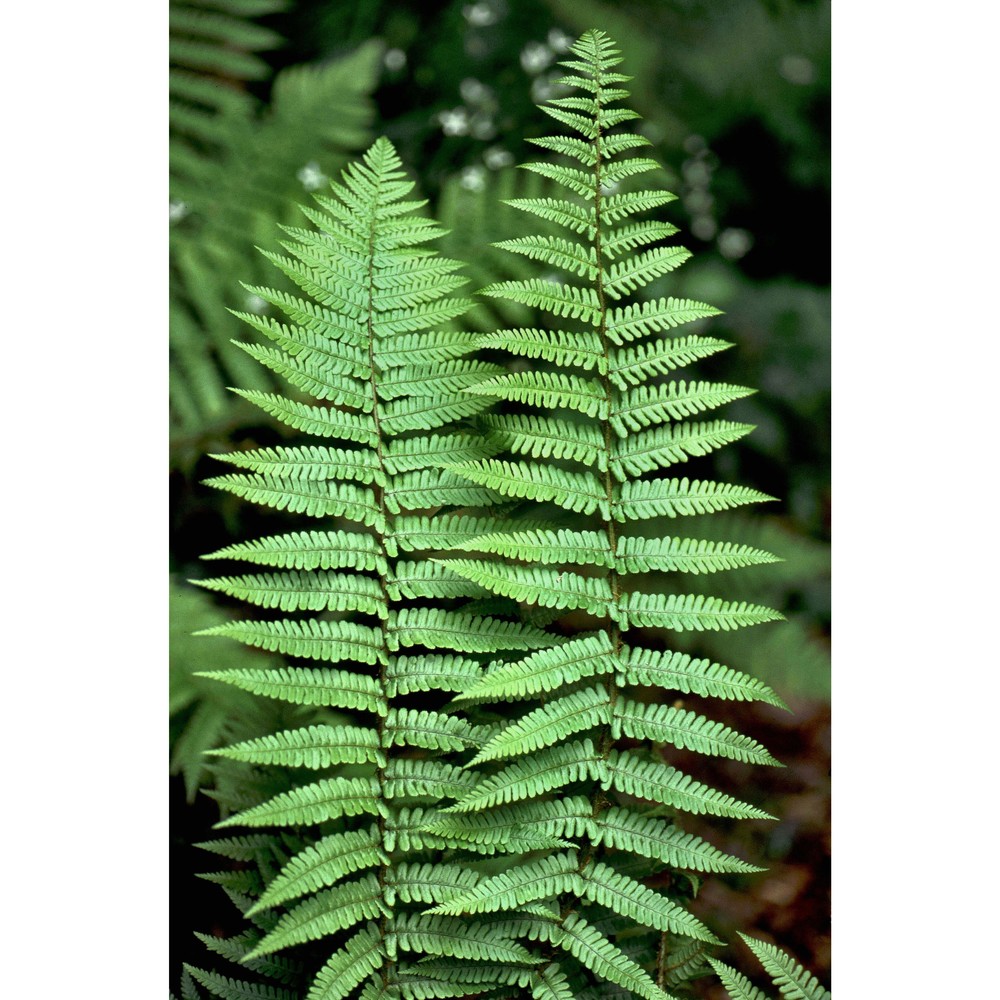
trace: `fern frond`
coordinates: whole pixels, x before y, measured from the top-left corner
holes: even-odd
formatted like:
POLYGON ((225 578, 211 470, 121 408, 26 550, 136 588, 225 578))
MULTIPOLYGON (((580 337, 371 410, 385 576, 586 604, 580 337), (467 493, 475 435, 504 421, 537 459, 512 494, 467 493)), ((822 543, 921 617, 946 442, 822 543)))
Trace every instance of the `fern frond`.
POLYGON ((766 765, 781 765, 758 742, 718 723, 685 709, 663 705, 642 704, 623 698, 618 700, 613 709, 616 729, 635 739, 647 739, 659 743, 669 743, 681 749, 690 749, 699 753, 766 765))
POLYGON ((522 602, 529 602, 545 607, 564 609, 583 609, 595 615, 609 615, 613 596, 608 581, 602 578, 586 577, 568 571, 511 564, 493 563, 483 560, 440 559, 441 565, 497 594, 522 602))
POLYGON ((565 949, 583 965, 601 979, 617 984, 647 1000, 675 1000, 660 990, 639 965, 634 962, 578 914, 572 913, 559 925, 553 925, 547 929, 547 939, 557 946, 565 949))
POLYGON ((385 599, 376 580, 356 575, 325 572, 292 571, 287 573, 218 578, 188 581, 206 589, 220 592, 258 606, 286 611, 357 611, 385 617, 385 599))
POLYGON ((708 962, 717 974, 732 1000, 771 1000, 764 992, 753 985, 748 978, 729 966, 715 959, 709 958, 708 962))
POLYGON ((353 660, 368 664, 376 664, 385 645, 380 630, 351 622, 308 619, 304 620, 246 621, 229 623, 202 630, 195 634, 210 636, 223 636, 235 639, 248 645, 293 656, 332 662, 353 660))
POLYGON ((620 668, 627 683, 642 686, 656 686, 688 693, 739 701, 762 701, 780 708, 788 708, 770 687, 753 677, 705 659, 695 658, 686 653, 657 651, 632 648, 627 651, 620 668))
POLYGON ((348 876, 386 861, 386 856, 381 847, 381 839, 377 825, 363 830, 354 830, 330 835, 307 847, 291 858, 282 870, 269 884, 248 915, 272 908, 291 899, 331 886, 348 876))
POLYGON ((673 517, 681 515, 704 514, 734 508, 745 504, 770 501, 776 499, 756 490, 732 484, 723 484, 707 481, 689 480, 685 477, 681 479, 659 480, 629 480, 622 485, 618 504, 613 509, 613 515, 618 521, 643 520, 655 517, 673 517))
POLYGON ((606 537, 596 531, 575 531, 567 529, 535 530, 490 534, 471 539, 463 544, 463 548, 541 564, 570 563, 576 565, 587 565, 610 566, 613 561, 606 537))
POLYGON ((304 531, 262 538, 250 542, 233 544, 201 558, 206 559, 228 559, 241 560, 267 566, 300 570, 353 568, 358 571, 384 571, 384 557, 380 551, 376 540, 372 535, 341 531, 304 531))
POLYGON ((325 779, 303 787, 279 794, 268 801, 218 823, 217 827, 222 828, 235 825, 256 826, 293 826, 314 825, 344 816, 369 815, 383 815, 386 808, 380 797, 378 781, 373 778, 359 778, 336 777, 325 779))
POLYGON ((308 993, 306 1000, 343 1000, 371 973, 381 965, 385 957, 383 938, 376 924, 369 923, 364 929, 355 935, 338 951, 333 955, 320 971, 308 993))
POLYGON ((260 696, 277 699, 298 705, 367 710, 384 716, 386 710, 386 698, 375 678, 349 671, 315 667, 309 668, 284 667, 271 670, 261 669, 249 669, 199 672, 197 676, 218 680, 260 696))
POLYGON ((319 725, 276 733, 213 751, 217 755, 236 760, 257 764, 324 769, 337 764, 376 763, 385 766, 385 758, 377 742, 377 735, 372 730, 358 727, 319 725))
POLYGON ((578 878, 578 860, 576 852, 568 851, 523 864, 514 869, 480 881, 474 888, 428 910, 430 914, 443 914, 484 913, 516 908, 524 904, 572 890, 578 878))
POLYGON ((530 649, 554 644, 559 640, 540 629, 514 622, 510 622, 458 612, 447 611, 431 608, 405 608, 392 613, 386 638, 390 651, 421 645, 429 649, 445 648, 466 653, 491 653, 503 649, 530 649))
POLYGON ((508 726, 484 746, 471 764, 476 765, 484 761, 530 753, 555 743, 575 733, 595 727, 608 721, 610 716, 610 705, 607 691, 599 686, 566 695, 530 712, 519 721, 508 726))
POLYGON ((535 797, 574 782, 596 778, 602 771, 603 758, 597 752, 591 740, 585 740, 552 747, 534 753, 529 760, 514 762, 492 777, 474 782, 472 787, 452 809, 464 812, 489 808, 535 797))
POLYGON ((686 936, 716 944, 722 944, 703 923, 679 905, 647 888, 633 878, 618 872, 603 863, 591 861, 580 871, 581 892, 584 897, 640 924, 663 932, 686 936))
POLYGON ((531 953, 522 945, 497 939, 488 925, 475 925, 467 921, 441 916, 433 916, 431 910, 424 914, 405 915, 395 923, 394 934, 399 948, 428 954, 463 958, 472 961, 486 961, 508 963, 524 963, 533 961, 531 953))
POLYGON ((758 959, 771 977, 774 984, 779 987, 781 995, 789 1000, 830 1000, 830 993, 822 987, 818 980, 804 969, 787 954, 774 946, 741 933, 740 936, 758 959))
POLYGON ((607 496, 596 477, 585 473, 577 473, 536 464, 508 462, 495 459, 487 459, 474 463, 466 463, 451 469, 464 477, 493 489, 505 496, 553 502, 568 510, 589 514, 598 509, 604 513, 607 507, 607 496))
POLYGON ((749 873, 764 870, 718 850, 700 838, 683 832, 663 819, 640 815, 618 807, 611 807, 596 820, 599 842, 609 847, 618 847, 631 853, 679 868, 705 872, 726 872, 749 873))
POLYGON ((613 410, 610 417, 612 426, 620 437, 627 437, 630 432, 638 431, 650 426, 676 420, 712 409, 750 394, 754 391, 740 386, 700 382, 687 384, 684 380, 663 385, 641 385, 628 389, 622 394, 621 401, 613 410))
POLYGON ((532 328, 497 330, 480 338, 479 346, 483 348, 502 348, 513 354, 550 361, 562 367, 576 366, 586 369, 596 369, 603 375, 607 370, 607 361, 598 336, 594 331, 586 331, 570 334, 564 332, 532 328))
MULTIPOLYGON (((480 294, 508 299, 535 308, 539 308, 556 316, 577 319, 596 325, 599 317, 599 303, 592 289, 541 279, 527 279, 522 281, 509 281, 496 283, 480 290, 480 294)), ((566 209, 570 207, 568 203, 561 203, 560 207, 566 209)), ((523 204, 517 207, 525 208, 523 204)))
POLYGON ((388 909, 382 899, 382 888, 375 874, 369 874, 358 880, 318 892, 305 901, 295 906, 281 918, 276 926, 247 957, 252 958, 273 953, 280 950, 335 934, 366 920, 386 914, 388 909))
POLYGON ((687 323, 721 314, 720 310, 703 303, 685 299, 667 298, 611 309, 608 314, 607 336, 612 343, 621 346, 633 340, 655 333, 661 333, 687 323))
POLYGON ((183 969, 201 985, 221 1000, 299 1000, 294 992, 272 986, 231 979, 213 972, 208 972, 186 964, 183 969))
POLYGON ((619 441, 610 463, 614 476, 621 481, 627 481, 630 474, 636 476, 688 460, 691 456, 700 457, 741 438, 754 429, 752 425, 717 420, 709 422, 697 422, 653 427, 648 430, 619 441))
POLYGON ((670 595, 633 593, 624 595, 619 606, 621 612, 634 624, 661 627, 679 631, 691 630, 702 631, 726 631, 771 621, 784 620, 784 616, 772 609, 743 602, 731 602, 703 595, 670 595))
POLYGON ((594 635, 579 637, 554 647, 533 653, 525 659, 495 666, 460 694, 456 701, 466 700, 471 701, 519 699, 530 697, 574 683, 587 677, 609 673, 618 668, 614 646, 605 632, 594 635))
POLYGON ((600 769, 602 786, 606 790, 613 788, 619 792, 696 815, 707 814, 736 818, 776 819, 768 813, 707 786, 676 769, 657 760, 643 760, 629 752, 612 750, 600 769))
POLYGON ((599 386, 587 379, 558 373, 526 372, 498 376, 472 387, 468 391, 538 406, 572 409, 591 417, 606 417, 608 413, 607 401, 599 386))

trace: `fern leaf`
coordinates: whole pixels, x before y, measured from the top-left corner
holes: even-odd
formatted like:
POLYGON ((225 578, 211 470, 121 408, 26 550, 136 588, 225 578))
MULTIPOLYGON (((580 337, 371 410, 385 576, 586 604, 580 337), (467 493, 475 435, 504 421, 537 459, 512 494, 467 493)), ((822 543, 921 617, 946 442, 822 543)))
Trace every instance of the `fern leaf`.
POLYGON ((319 892, 294 907, 282 917, 276 926, 247 957, 254 958, 334 934, 347 929, 362 921, 385 914, 387 909, 382 899, 382 888, 375 874, 369 874, 361 879, 319 892))
POLYGON ((526 863, 511 870, 480 881, 474 888, 428 910, 429 914, 459 915, 465 913, 484 913, 516 908, 530 902, 573 890, 578 879, 578 861, 576 852, 568 851, 526 863))
POLYGON ((621 346, 631 341, 653 333, 659 333, 696 320, 720 314, 720 310, 703 303, 684 299, 666 298, 609 310, 607 335, 614 344, 621 346))
POLYGON ((531 980, 532 997, 536 1000, 574 1000, 574 996, 566 977, 557 964, 553 963, 544 969, 535 972, 531 980))
POLYGON ((426 749, 460 751, 472 746, 481 745, 478 733, 463 719, 430 711, 405 708, 391 708, 382 728, 383 746, 414 746, 426 749))
POLYGON ((377 735, 372 730, 358 727, 318 725, 272 734, 217 750, 213 754, 250 763, 319 769, 325 769, 336 764, 377 763, 384 767, 385 757, 378 746, 377 735))
POLYGON ((625 482, 629 475, 639 475, 685 461, 692 456, 700 457, 743 437, 753 429, 753 425, 716 420, 709 422, 697 422, 654 427, 644 432, 619 441, 610 465, 617 479, 625 482))
POLYGON ((440 560, 441 565, 497 594, 522 602, 530 602, 545 607, 564 609, 583 609, 593 614, 606 616, 610 614, 612 595, 607 579, 582 576, 568 571, 467 559, 440 560))
POLYGON ((601 773, 603 760, 596 751, 590 739, 553 747, 536 752, 528 761, 515 761, 497 774, 478 782, 451 809, 464 812, 489 808, 539 796, 549 791, 586 778, 594 779, 601 773))
POLYGON ((369 451, 310 446, 268 448, 209 456, 257 473, 282 479, 328 480, 339 479, 355 480, 367 484, 376 481, 384 485, 375 457, 369 451))
POLYGON ((344 531, 306 531, 268 537, 245 543, 233 544, 201 558, 206 559, 236 559, 268 566, 301 570, 350 568, 360 571, 384 570, 384 559, 373 536, 344 531))
POLYGON ((457 957, 475 961, 486 961, 510 963, 531 962, 533 956, 525 947, 516 943, 497 940, 489 925, 475 925, 463 920, 430 915, 431 911, 426 914, 405 915, 395 922, 394 933, 400 948, 427 954, 457 957))
POLYGON ((776 499, 751 488, 707 481, 689 480, 685 477, 679 480, 632 480, 622 484, 620 500, 612 510, 616 521, 643 520, 655 517, 703 514, 729 509, 751 503, 770 501, 776 499))
POLYGON ((762 701, 780 708, 787 708, 783 701, 764 683, 750 676, 705 659, 694 658, 688 654, 676 652, 664 652, 634 648, 628 650, 621 667, 624 679, 630 684, 654 686, 705 696, 741 701, 762 701))
POLYGON ((605 293, 616 300, 648 284, 653 280, 666 274, 678 267, 692 256, 684 247, 658 247, 643 254, 627 259, 615 264, 609 269, 608 278, 604 286, 605 293))
POLYGON ((527 698, 571 684, 584 678, 611 672, 618 667, 613 644, 605 632, 594 635, 575 638, 560 645, 533 653, 525 659, 495 666, 458 696, 457 700, 479 701, 527 698))
POLYGON ((634 738, 672 744, 680 749, 690 749, 703 754, 726 757, 750 763, 780 766, 761 744, 719 723, 711 721, 695 712, 664 705, 641 704, 622 698, 614 705, 615 728, 634 738))
POLYGON ((665 374, 696 361, 732 347, 731 343, 716 338, 697 335, 687 335, 668 338, 658 338, 624 347, 615 348, 611 351, 608 364, 608 373, 611 380, 619 389, 625 390, 631 385, 638 385, 654 376, 665 374))
POLYGON ((776 555, 748 546, 727 542, 716 542, 700 539, 673 538, 669 536, 657 539, 632 537, 622 538, 619 543, 617 564, 622 571, 628 573, 643 573, 653 571, 680 572, 696 574, 717 572, 748 566, 765 564, 780 561, 776 555))
POLYGON ((331 481, 316 481, 236 474, 229 474, 205 480, 206 484, 232 493, 250 502, 296 513, 304 513, 316 517, 344 517, 371 526, 380 526, 384 518, 376 506, 373 492, 367 488, 331 481))
MULTIPOLYGON (((556 237, 531 236, 499 242, 494 245, 499 248, 518 253, 556 268, 567 270, 583 278, 594 279, 597 274, 596 259, 593 249, 569 240, 556 237)), ((549 176, 558 172, 565 176, 569 175, 567 168, 560 168, 553 165, 544 165, 549 176)), ((536 172, 543 173, 539 168, 536 172)))
POLYGON ((320 971, 308 993, 306 1000, 343 1000, 372 972, 379 968, 385 956, 383 940, 376 925, 368 924, 365 928, 350 939, 342 949, 336 952, 320 971))
POLYGON ((468 868, 457 864, 403 862, 387 875, 387 882, 405 903, 434 903, 443 898, 450 898, 476 885, 480 879, 480 874, 468 868))
MULTIPOLYGON (((661 239, 667 238, 678 233, 678 228, 669 223, 657 220, 628 223, 606 231, 602 243, 602 253, 611 260, 640 246, 647 246, 661 239)), ((627 163, 632 161, 622 161, 627 163)))
POLYGON ((385 671, 386 697, 394 698, 408 695, 420 691, 461 691, 478 679, 480 674, 479 664, 474 660, 462 657, 444 654, 406 655, 391 657, 385 671))
POLYGON ((679 905, 647 888, 632 878, 616 871, 603 863, 590 861, 581 872, 581 892, 584 897, 640 924, 663 932, 686 936, 716 944, 722 944, 703 923, 679 905))
POLYGON ((289 573, 253 575, 188 581, 206 589, 220 592, 258 606, 286 611, 358 611, 385 617, 385 600, 377 580, 356 575, 322 572, 294 571, 289 573))
POLYGON ((657 760, 643 760, 628 752, 612 750, 602 765, 600 778, 605 790, 613 789, 633 797, 699 815, 706 814, 737 818, 776 819, 766 812, 707 786, 676 769, 657 760))
POLYGON ((599 509, 604 513, 608 503, 606 493, 597 478, 589 474, 576 473, 531 463, 519 463, 490 459, 452 467, 453 471, 474 482, 478 482, 506 496, 553 502, 564 508, 575 512, 590 513, 599 509))
POLYGON ((591 417, 605 418, 608 414, 608 401, 601 388, 590 380, 571 375, 541 372, 526 372, 498 376, 471 387, 469 391, 537 406, 572 409, 591 417))
POLYGON ((664 385, 641 385, 630 389, 623 394, 622 401, 611 414, 611 423, 619 437, 627 437, 631 431, 635 431, 671 420, 676 420, 711 409, 750 395, 754 391, 740 386, 704 382, 688 383, 682 380, 664 385))
POLYGON ((381 848, 381 840, 377 825, 363 830, 354 830, 330 835, 305 848, 290 859, 281 871, 269 884, 254 906, 247 912, 252 915, 308 893, 312 893, 335 884, 350 875, 385 861, 386 857, 381 848))
POLYGON ((380 630, 349 622, 312 619, 311 620, 245 621, 226 624, 199 631, 194 634, 226 636, 255 647, 299 657, 334 662, 353 660, 369 664, 377 663, 384 646, 380 630))
POLYGON ((617 984, 647 1000, 675 1000, 656 986, 642 968, 630 959, 595 928, 577 914, 571 913, 560 925, 548 928, 548 938, 553 943, 569 952, 583 965, 601 979, 617 984))
POLYGON ((385 772, 384 793, 387 799, 403 797, 412 798, 426 797, 438 801, 446 797, 457 798, 470 792, 475 784, 475 777, 461 768, 435 760, 403 758, 397 758, 389 762, 385 772))
POLYGON ((271 670, 249 669, 199 672, 196 676, 218 680, 260 696, 277 699, 298 705, 367 710, 384 716, 386 710, 386 699, 376 679, 349 671, 315 667, 307 668, 285 667, 271 670))
POLYGON ((460 652, 495 652, 501 649, 530 649, 554 644, 559 640, 541 630, 518 623, 431 608, 404 608, 392 614, 387 635, 388 646, 390 650, 422 645, 430 649, 446 648, 460 652))
POLYGON ((386 471, 393 475, 437 466, 444 454, 453 462, 471 461, 484 456, 486 450, 481 437, 464 434, 440 435, 412 437, 391 441, 384 451, 383 458, 386 471))
POLYGON ((297 1000, 296 995, 291 991, 267 985, 234 980, 212 972, 206 972, 193 966, 185 965, 183 969, 201 985, 221 1000, 297 1000))
POLYGON ((607 691, 599 686, 566 695, 530 712, 517 722, 510 725, 486 744, 470 764, 476 765, 485 761, 529 753, 551 745, 573 734, 607 722, 610 714, 610 705, 607 691))
MULTIPOLYGON (((592 289, 540 279, 528 279, 521 281, 508 281, 492 284, 480 290, 480 294, 495 297, 500 297, 548 312, 558 317, 579 319, 596 326, 599 321, 600 310, 596 294, 592 289)), ((569 203, 563 203, 567 209, 569 203)))
POLYGON ((595 369, 603 375, 607 370, 607 361, 597 333, 593 331, 584 331, 572 334, 533 328, 499 330, 481 337, 478 346, 485 349, 502 348, 513 354, 533 358, 538 358, 555 363, 562 367, 577 366, 588 370, 595 369))
POLYGON ((369 417, 325 407, 310 405, 254 390, 243 390, 233 389, 236 393, 293 428, 316 436, 338 438, 375 448, 378 440, 373 423, 369 417))
POLYGON ((703 631, 726 631, 771 621, 784 620, 784 616, 772 609, 743 602, 730 602, 703 595, 672 595, 632 593, 622 597, 619 606, 620 610, 633 624, 662 627, 680 631, 692 630, 703 631))
POLYGON ((222 828, 235 825, 254 826, 288 826, 313 825, 344 816, 353 816, 361 814, 380 815, 385 812, 385 807, 379 796, 378 781, 373 778, 358 778, 336 777, 324 779, 306 786, 281 793, 266 802, 219 822, 216 827, 222 828))
POLYGON ((482 423, 488 430, 490 442, 515 453, 535 458, 573 460, 602 471, 608 466, 603 440, 591 425, 571 422, 557 417, 535 414, 516 414, 499 417, 487 415, 482 418, 482 423))
POLYGON ((740 936, 762 964, 783 996, 791 1000, 830 1000, 830 994, 821 985, 817 979, 806 971, 787 954, 773 945, 749 937, 741 932, 740 936))
POLYGON ((744 976, 729 966, 717 960, 709 958, 708 962, 718 975, 732 1000, 771 1000, 764 992, 756 987, 744 976))
MULTIPOLYGON (((542 564, 569 563, 576 565, 586 565, 611 566, 614 561, 605 535, 594 531, 576 531, 565 529, 541 529, 508 533, 496 533, 480 536, 464 543, 464 548, 542 564)), ((622 543, 639 540, 621 539, 622 543)))
POLYGON ((663 819, 638 815, 626 809, 611 807, 596 819, 599 842, 609 847, 618 847, 631 853, 676 867, 695 871, 723 873, 727 872, 750 873, 764 870, 722 852, 694 835, 684 833, 663 819))

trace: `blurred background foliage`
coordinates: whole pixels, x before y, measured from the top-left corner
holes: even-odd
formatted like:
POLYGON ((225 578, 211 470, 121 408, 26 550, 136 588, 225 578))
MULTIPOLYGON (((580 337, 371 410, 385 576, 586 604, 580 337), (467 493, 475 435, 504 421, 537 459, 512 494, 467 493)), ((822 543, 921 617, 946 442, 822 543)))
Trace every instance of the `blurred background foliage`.
MULTIPOLYGON (((711 330, 737 346, 698 366, 697 375, 753 386, 759 393, 728 407, 725 418, 757 425, 751 436, 685 468, 685 474, 742 482, 780 498, 760 515, 706 520, 704 534, 758 545, 784 556, 785 563, 730 575, 716 592, 782 607, 791 624, 770 630, 695 636, 705 654, 766 679, 796 708, 798 728, 766 709, 754 720, 765 743, 775 729, 785 734, 787 773, 774 781, 772 812, 798 816, 744 849, 799 872, 782 907, 742 890, 742 931, 785 934, 782 942, 821 975, 828 960, 828 899, 826 814, 829 692, 830 10, 827 0, 247 0, 170 0, 171 486, 171 765, 177 784, 177 879, 187 907, 204 901, 188 894, 187 851, 226 806, 225 774, 202 761, 201 750, 288 725, 274 708, 193 674, 258 655, 189 636, 197 628, 233 612, 182 581, 204 575, 197 557, 227 543, 301 525, 277 512, 256 510, 199 482, 219 471, 209 454, 245 444, 270 445, 282 436, 225 387, 267 387, 268 373, 230 343, 244 327, 227 309, 262 311, 265 303, 239 284, 274 283, 281 277, 254 247, 279 251, 277 223, 304 224, 296 207, 380 133, 392 139, 449 234, 440 250, 467 263, 471 289, 519 273, 529 263, 487 245, 520 232, 521 220, 497 200, 537 188, 539 179, 511 167, 539 152, 523 141, 549 128, 535 104, 553 95, 559 60, 575 37, 591 26, 607 30, 623 50, 635 109, 664 169, 663 184, 680 196, 665 212, 695 257, 650 292, 697 298, 726 310, 711 330), (807 787, 814 800, 805 815, 797 796, 807 787), (208 809, 199 787, 217 799, 208 809)), ((484 331, 517 318, 493 303, 479 307, 466 321, 484 331)), ((177 961, 189 955, 190 921, 180 912, 177 961)), ((739 705, 740 729, 754 735, 746 706, 739 705)))

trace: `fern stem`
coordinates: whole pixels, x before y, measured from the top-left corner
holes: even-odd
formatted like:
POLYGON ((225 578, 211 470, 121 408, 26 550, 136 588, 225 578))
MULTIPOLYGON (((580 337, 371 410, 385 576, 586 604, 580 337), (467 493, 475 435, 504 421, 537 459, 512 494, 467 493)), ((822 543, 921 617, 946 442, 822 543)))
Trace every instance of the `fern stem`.
MULTIPOLYGON (((386 473, 380 417, 380 403, 377 384, 379 372, 376 361, 374 318, 375 231, 379 199, 377 193, 370 221, 368 245, 368 278, 366 312, 369 376, 373 406, 372 415, 376 441, 375 447, 379 476, 372 489, 383 527, 379 540, 382 558, 377 574, 386 611, 386 617, 381 630, 383 642, 379 665, 379 685, 388 712, 389 702, 386 675, 389 653, 388 645, 385 639, 385 623, 388 619, 390 598, 384 567, 388 566, 388 554, 385 542, 393 518, 385 504, 385 489, 386 473)), ((384 747, 384 765, 375 765, 381 800, 385 801, 385 774, 389 764, 390 748, 384 747)), ((387 958, 382 963, 381 974, 383 986, 387 987, 397 964, 387 958)), ((378 825, 381 847, 385 857, 386 821, 384 812, 379 812, 378 825)), ((384 895, 389 867, 384 863, 379 865, 377 873, 378 884, 384 895)), ((380 715, 377 724, 378 744, 384 746, 384 729, 386 716, 380 715)), ((383 942, 387 933, 388 915, 383 912, 378 923, 383 942)), ((376 179, 376 192, 381 190, 381 174, 376 179)))

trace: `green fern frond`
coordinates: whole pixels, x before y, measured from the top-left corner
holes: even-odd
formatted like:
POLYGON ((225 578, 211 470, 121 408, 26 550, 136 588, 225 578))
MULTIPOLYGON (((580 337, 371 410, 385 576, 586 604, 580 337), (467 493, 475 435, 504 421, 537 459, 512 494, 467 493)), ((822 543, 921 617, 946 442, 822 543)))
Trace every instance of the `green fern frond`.
POLYGON ((374 778, 356 777, 336 777, 327 779, 277 795, 272 799, 217 824, 221 828, 237 825, 252 826, 310 826, 345 816, 368 815, 381 815, 387 810, 381 798, 378 781, 374 778))
MULTIPOLYGON (((593 987, 593 977, 614 985, 615 995, 665 996, 643 969, 655 960, 656 932, 715 939, 677 904, 642 884, 626 868, 745 873, 760 870, 687 833, 662 817, 663 810, 760 819, 766 812, 694 780, 660 758, 677 750, 717 755, 752 764, 777 764, 760 743, 690 710, 636 700, 632 689, 658 687, 711 697, 781 703, 769 687, 746 675, 690 654, 630 648, 623 639, 645 629, 656 644, 665 632, 732 630, 783 618, 777 611, 751 602, 680 591, 652 574, 707 574, 763 565, 777 559, 761 546, 657 532, 659 519, 708 514, 772 498, 750 487, 686 478, 660 478, 661 469, 709 454, 749 432, 746 423, 688 419, 750 395, 748 387, 668 376, 731 345, 694 327, 721 311, 695 299, 659 294, 660 283, 691 256, 686 249, 662 242, 678 232, 671 223, 642 217, 676 200, 669 192, 643 187, 658 165, 635 152, 650 142, 626 129, 638 115, 618 103, 628 96, 617 50, 602 31, 589 31, 573 45, 562 83, 573 92, 550 101, 543 110, 570 133, 531 141, 570 160, 526 165, 551 187, 506 203, 552 228, 496 241, 496 245, 551 271, 543 279, 524 269, 512 280, 490 282, 480 294, 558 317, 558 329, 533 326, 531 313, 482 339, 484 346, 542 362, 534 369, 491 377, 468 391, 494 396, 499 408, 483 421, 498 452, 481 460, 449 464, 451 471, 513 500, 552 504, 540 526, 517 523, 528 502, 515 507, 511 525, 456 540, 441 565, 550 622, 558 611, 560 644, 495 662, 454 700, 469 716, 495 719, 484 707, 530 697, 538 702, 497 729, 467 766, 479 779, 430 829, 474 844, 495 843, 495 827, 567 802, 589 802, 543 830, 577 850, 578 868, 563 882, 504 896, 500 882, 476 884, 480 906, 507 915, 526 903, 538 903, 550 919, 527 932, 575 958, 573 995, 606 995, 593 987), (580 903, 609 910, 608 937, 598 917, 588 924, 576 911, 580 903)), ((574 853, 568 848, 529 862, 529 873, 574 853)), ((448 901, 456 914, 466 896, 448 901)))
POLYGON ((704 924, 679 905, 647 888, 633 878, 618 872, 603 863, 590 861, 580 872, 580 891, 583 897, 630 919, 643 926, 669 933, 691 937, 712 943, 721 944, 704 924))
POLYGON ((588 677, 611 672, 617 668, 614 646, 604 632, 595 635, 579 637, 552 648, 538 651, 521 660, 496 665, 458 696, 455 701, 492 700, 496 701, 526 698, 557 689, 588 677))
POLYGON ((720 723, 714 722, 692 711, 671 706, 642 704, 622 697, 614 706, 614 725, 616 733, 622 732, 633 738, 671 744, 679 749, 690 749, 699 753, 766 765, 779 764, 757 741, 736 732, 720 723))
POLYGON ((335 884, 348 876, 386 861, 386 856, 381 847, 378 826, 371 826, 364 830, 347 831, 325 837, 296 854, 273 880, 248 913, 252 915, 308 893, 313 893, 335 884))
POLYGON ((789 1000, 830 1000, 830 993, 822 987, 818 980, 804 969, 787 954, 773 945, 749 937, 741 932, 740 936, 758 959, 771 977, 774 984, 779 987, 781 995, 789 1000))
POLYGON ((673 767, 656 760, 642 760, 630 752, 612 750, 598 771, 604 790, 614 789, 630 796, 694 814, 706 814, 735 818, 776 819, 767 812, 703 784, 673 767))
POLYGON ((292 991, 266 985, 231 979, 215 973, 205 971, 189 965, 184 965, 185 971, 214 996, 224 1000, 299 1000, 292 991))
POLYGON ((378 744, 376 734, 370 730, 358 727, 321 725, 282 732, 213 751, 216 755, 255 764, 325 769, 338 764, 375 763, 385 766, 385 758, 378 744))
POLYGON ((697 836, 686 834, 665 820, 641 815, 619 807, 610 807, 596 820, 599 842, 608 847, 618 847, 631 853, 678 868, 702 872, 724 872, 751 873, 765 870, 718 850, 697 836))
POLYGON ((272 670, 252 669, 200 672, 197 676, 218 680, 259 696, 277 699, 298 705, 366 710, 381 715, 386 714, 386 698, 376 679, 350 671, 325 668, 307 668, 286 667, 272 670))

